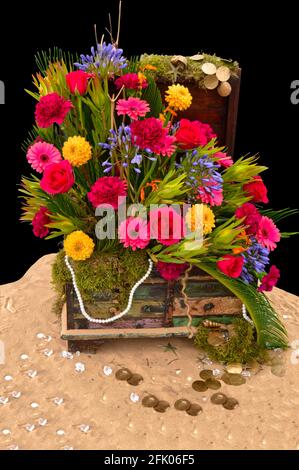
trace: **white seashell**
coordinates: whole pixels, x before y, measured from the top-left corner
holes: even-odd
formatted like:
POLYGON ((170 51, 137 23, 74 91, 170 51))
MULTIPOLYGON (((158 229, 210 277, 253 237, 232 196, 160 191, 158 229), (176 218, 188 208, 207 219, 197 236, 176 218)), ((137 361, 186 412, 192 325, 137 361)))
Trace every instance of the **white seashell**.
POLYGON ((137 403, 138 402, 140 398, 138 394, 133 392, 133 393, 130 394, 130 399, 133 403, 137 403))
POLYGON ((35 430, 35 425, 31 424, 29 424, 25 425, 25 427, 26 431, 31 432, 35 430))
POLYGON ((39 404, 35 402, 33 402, 30 404, 31 408, 35 409, 39 407, 39 404))
POLYGON ((27 375, 31 378, 33 378, 37 376, 37 371, 35 370, 29 370, 27 373, 27 375))
POLYGON ((75 368, 76 372, 81 373, 85 371, 85 365, 83 363, 79 362, 75 364, 75 368))
POLYGON ((104 375, 108 376, 112 375, 113 370, 112 369, 111 367, 106 365, 106 366, 103 367, 103 371, 104 375))
POLYGON ((61 436, 65 435, 65 431, 62 429, 58 429, 56 432, 57 435, 61 436))
POLYGON ((29 356, 26 354, 22 354, 20 357, 21 360, 25 360, 29 359, 29 356))
POLYGON ((36 336, 38 339, 42 339, 46 337, 45 336, 43 333, 37 333, 36 336))
POLYGON ((4 378, 5 381, 12 381, 13 380, 12 376, 8 375, 7 374, 4 378))
POLYGON ((48 420, 44 418, 39 418, 38 421, 39 426, 45 426, 48 422, 48 420))
POLYGON ((17 391, 12 391, 11 394, 12 397, 16 399, 20 398, 21 394, 21 392, 17 391))

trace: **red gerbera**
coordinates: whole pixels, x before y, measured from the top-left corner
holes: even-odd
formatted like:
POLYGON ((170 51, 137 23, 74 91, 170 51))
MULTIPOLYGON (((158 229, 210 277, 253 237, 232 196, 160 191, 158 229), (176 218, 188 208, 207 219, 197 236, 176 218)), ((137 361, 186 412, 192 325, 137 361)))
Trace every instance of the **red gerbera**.
POLYGON ((257 176, 255 176, 253 181, 248 183, 244 185, 244 190, 248 195, 252 197, 252 202, 254 202, 259 203, 257 202, 268 203, 269 201, 267 195, 267 189, 262 179, 258 174, 257 176))
POLYGON ((92 205, 96 207, 103 204, 107 204, 111 205, 116 210, 118 206, 118 198, 122 196, 126 196, 127 192, 127 183, 118 177, 114 176, 107 176, 100 178, 95 182, 91 188, 91 190, 88 194, 88 198, 92 205))
POLYGON ((55 123, 61 126, 66 116, 72 107, 71 101, 65 99, 56 93, 51 93, 41 97, 39 102, 37 103, 35 111, 35 117, 37 124, 40 128, 45 128, 49 127, 55 123))

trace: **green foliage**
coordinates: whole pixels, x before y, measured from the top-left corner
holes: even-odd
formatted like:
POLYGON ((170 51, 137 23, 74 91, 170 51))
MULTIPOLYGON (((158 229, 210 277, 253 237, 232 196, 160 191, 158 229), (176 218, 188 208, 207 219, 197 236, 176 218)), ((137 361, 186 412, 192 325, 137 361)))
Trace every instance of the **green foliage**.
POLYGON ((216 347, 209 344, 208 337, 211 330, 200 325, 197 331, 194 342, 197 348, 205 350, 210 358, 216 361, 227 363, 231 363, 235 362, 246 363, 254 359, 258 359, 263 360, 265 357, 265 352, 262 347, 256 343, 254 328, 246 321, 242 319, 239 319, 234 322, 234 334, 225 344, 216 347))
POLYGON ((167 83, 173 83, 177 82, 184 83, 196 82, 200 87, 204 87, 203 80, 205 76, 204 72, 202 70, 203 63, 207 62, 211 62, 218 67, 226 65, 230 69, 233 76, 237 76, 238 69, 239 67, 237 62, 230 60, 221 59, 215 55, 203 54, 202 60, 195 60, 190 57, 186 57, 187 62, 187 66, 182 68, 174 66, 171 61, 173 56, 165 55, 143 54, 140 59, 141 68, 147 65, 155 66, 157 70, 150 73, 160 81, 167 83))
POLYGON ((225 286, 244 303, 255 325, 257 336, 257 343, 263 348, 274 348, 278 347, 285 348, 288 346, 287 333, 271 304, 264 294, 259 292, 252 286, 246 284, 240 280, 231 278, 221 273, 213 264, 204 262, 199 262, 195 264, 201 269, 209 274, 225 286))
POLYGON ((224 183, 240 183, 244 184, 250 181, 253 177, 266 170, 267 170, 267 167, 259 165, 257 163, 259 156, 250 156, 248 157, 242 157, 235 162, 232 166, 226 169, 223 173, 223 177, 224 183))
MULTIPOLYGON (((84 261, 72 261, 76 276, 77 283, 83 298, 87 301, 92 299, 94 294, 108 294, 112 293, 115 294, 121 309, 127 305, 129 294, 133 286, 146 272, 148 268, 148 258, 145 250, 140 250, 133 252, 122 248, 116 253, 104 253, 96 250, 88 260, 84 261)), ((71 276, 65 264, 64 258, 66 254, 62 249, 58 254, 52 268, 52 281, 59 298, 63 298, 66 283, 71 282, 71 276)))
POLYGON ((152 204, 171 204, 183 200, 185 195, 191 190, 185 185, 186 174, 183 174, 176 177, 176 173, 175 169, 170 169, 162 181, 160 182, 156 191, 151 192, 144 202, 145 206, 148 207, 152 204))
POLYGON ((53 47, 48 49, 48 51, 41 51, 36 54, 35 59, 36 64, 39 70, 42 74, 46 74, 48 68, 50 63, 60 62, 64 62, 67 66, 70 72, 72 71, 74 62, 78 61, 78 55, 70 53, 71 52, 66 52, 57 47, 53 47))
POLYGON ((157 86, 155 81, 149 76, 147 77, 148 83, 148 87, 143 90, 142 95, 142 99, 146 100, 149 103, 151 111, 151 116, 156 117, 158 118, 160 114, 162 111, 163 105, 162 101, 161 94, 157 86))
POLYGON ((276 223, 279 222, 284 219, 294 215, 298 215, 299 214, 299 210, 295 209, 287 208, 279 210, 267 209, 261 208, 263 209, 260 209, 261 214, 270 218, 276 223))

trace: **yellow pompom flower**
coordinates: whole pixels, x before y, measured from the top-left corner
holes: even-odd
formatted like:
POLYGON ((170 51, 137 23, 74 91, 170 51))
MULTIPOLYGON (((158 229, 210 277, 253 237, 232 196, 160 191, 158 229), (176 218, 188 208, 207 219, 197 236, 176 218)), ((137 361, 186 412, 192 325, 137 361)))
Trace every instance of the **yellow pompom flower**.
POLYGON ((186 216, 186 222, 189 229, 193 232, 201 229, 204 235, 211 233, 213 228, 215 227, 215 217, 213 212, 207 205, 203 204, 196 204, 192 206, 192 207, 188 209, 186 216))
POLYGON ((78 167, 86 163, 91 159, 92 155, 92 150, 91 146, 87 140, 83 137, 79 136, 75 136, 73 137, 69 137, 67 141, 64 144, 62 151, 63 157, 70 162, 73 167, 78 167))
POLYGON ((95 245, 92 239, 82 231, 74 231, 66 237, 64 243, 64 247, 66 254, 74 260, 78 261, 82 261, 88 259, 92 254, 94 250, 95 245))
POLYGON ((187 109, 191 106, 192 100, 192 96, 189 91, 187 87, 179 84, 174 84, 169 86, 166 93, 165 99, 169 106, 175 110, 179 111, 183 111, 187 109))

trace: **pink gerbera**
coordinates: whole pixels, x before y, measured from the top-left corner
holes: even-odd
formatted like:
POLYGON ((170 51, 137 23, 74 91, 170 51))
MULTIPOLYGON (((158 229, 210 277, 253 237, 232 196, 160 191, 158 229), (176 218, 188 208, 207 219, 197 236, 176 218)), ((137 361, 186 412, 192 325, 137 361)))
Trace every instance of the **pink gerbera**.
POLYGON ((205 183, 205 186, 200 186, 198 189, 199 194, 196 198, 200 200, 204 203, 213 206, 219 206, 222 204, 223 200, 223 194, 222 189, 216 190, 218 189, 209 188, 214 185, 214 181, 211 179, 210 181, 205 183))
POLYGON ((262 216, 259 222, 257 231, 256 236, 257 241, 264 247, 271 251, 272 251, 277 247, 276 242, 280 242, 280 234, 279 230, 274 223, 273 220, 266 216, 262 216))
POLYGON ((95 182, 91 188, 91 191, 87 194, 89 200, 94 207, 98 207, 100 205, 107 204, 111 205, 114 209, 118 209, 118 197, 126 196, 127 192, 127 182, 122 180, 116 176, 106 176, 100 178, 95 182))
POLYGON ((35 111, 35 115, 36 121, 38 126, 42 128, 47 128, 56 123, 61 126, 66 116, 72 107, 71 101, 65 99, 61 96, 56 93, 51 93, 41 97, 39 102, 37 103, 35 111))
POLYGON ((47 236, 49 232, 49 228, 45 226, 51 222, 48 209, 45 207, 41 207, 37 213, 35 215, 32 221, 33 228, 33 232, 36 237, 43 238, 47 236))
POLYGON ((47 165, 51 163, 57 163, 62 160, 61 154, 57 148, 53 145, 43 141, 44 142, 37 142, 30 146, 27 153, 27 159, 30 164, 37 172, 42 173, 47 165))
POLYGON ((149 229, 148 225, 146 221, 140 217, 129 217, 119 225, 119 238, 121 242, 126 248, 131 247, 134 252, 137 248, 142 249, 146 248, 150 241, 149 229))
POLYGON ((162 140, 161 139, 159 151, 158 153, 163 156, 171 157, 175 151, 176 149, 175 145, 174 145, 176 141, 176 137, 171 135, 166 134, 162 140))
POLYGON ((132 120, 136 120, 140 117, 144 117, 150 110, 149 104, 144 100, 142 100, 138 98, 133 97, 129 97, 127 100, 123 99, 118 100, 116 107, 116 108, 118 115, 128 115, 132 120))

